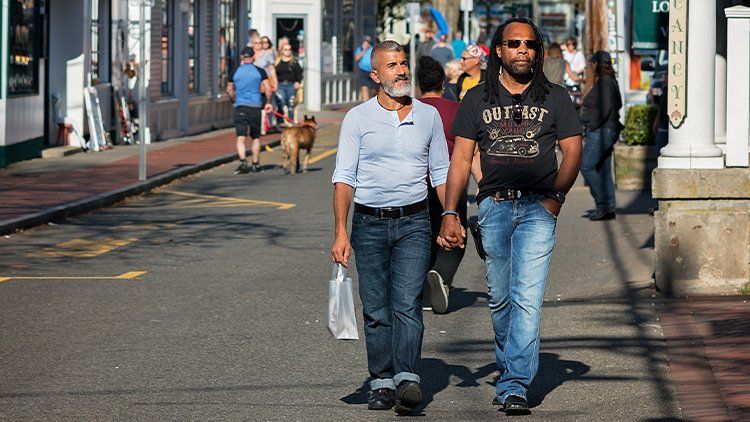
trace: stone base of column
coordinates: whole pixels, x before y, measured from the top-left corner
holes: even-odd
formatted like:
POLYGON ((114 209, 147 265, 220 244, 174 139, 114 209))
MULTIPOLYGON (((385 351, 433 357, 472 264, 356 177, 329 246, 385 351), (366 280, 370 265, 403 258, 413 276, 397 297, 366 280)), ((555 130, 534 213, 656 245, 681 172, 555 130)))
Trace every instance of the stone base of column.
POLYGON ((724 157, 720 156, 714 157, 669 157, 662 155, 658 159, 658 167, 664 169, 720 169, 724 167, 724 157))
POLYGON ((725 295, 740 294, 742 289, 750 288, 750 168, 713 170, 709 169, 658 169, 653 172, 652 187, 653 197, 659 200, 659 208, 654 217, 655 231, 655 282, 660 291, 672 296, 701 295, 725 295))

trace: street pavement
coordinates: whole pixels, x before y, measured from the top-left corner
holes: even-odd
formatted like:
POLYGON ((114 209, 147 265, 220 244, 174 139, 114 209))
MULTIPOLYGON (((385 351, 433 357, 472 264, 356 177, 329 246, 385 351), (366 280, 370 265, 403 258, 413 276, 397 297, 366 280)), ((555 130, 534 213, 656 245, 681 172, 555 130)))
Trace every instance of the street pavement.
MULTIPOLYGON (((392 412, 367 411, 365 341, 336 341, 325 327, 333 219, 331 183, 338 125, 321 127, 310 172, 294 176, 283 174, 279 149, 263 153, 263 173, 234 176, 234 163, 222 165, 100 210, 0 239, 0 380, 0 420, 376 420, 396 418, 392 412)), ((664 421, 688 419, 679 403, 656 305, 660 303, 652 284, 653 222, 647 211, 654 203, 641 192, 618 192, 618 220, 592 223, 581 216, 593 205, 586 188, 579 183, 571 192, 561 214, 545 300, 539 374, 529 391, 533 414, 526 420, 590 421, 664 421)), ((421 376, 425 402, 419 413, 427 420, 486 420, 506 417, 492 405, 496 375, 483 265, 471 245, 456 277, 448 315, 426 314, 421 376)), ((361 305, 355 291, 355 304, 361 318, 361 305)))

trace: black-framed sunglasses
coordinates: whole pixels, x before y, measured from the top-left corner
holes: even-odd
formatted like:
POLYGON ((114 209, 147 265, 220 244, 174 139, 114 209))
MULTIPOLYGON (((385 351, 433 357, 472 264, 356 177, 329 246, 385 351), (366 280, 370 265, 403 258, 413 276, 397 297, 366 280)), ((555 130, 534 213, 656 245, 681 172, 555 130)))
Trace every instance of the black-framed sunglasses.
POLYGON ((512 49, 516 49, 520 47, 521 43, 525 44, 527 48, 535 50, 542 46, 538 40, 528 40, 514 39, 512 40, 507 40, 502 42, 502 44, 507 46, 507 47, 512 49))
POLYGON ((522 108, 523 94, 512 94, 511 98, 512 100, 512 118, 515 123, 520 124, 523 118, 523 106, 522 108))

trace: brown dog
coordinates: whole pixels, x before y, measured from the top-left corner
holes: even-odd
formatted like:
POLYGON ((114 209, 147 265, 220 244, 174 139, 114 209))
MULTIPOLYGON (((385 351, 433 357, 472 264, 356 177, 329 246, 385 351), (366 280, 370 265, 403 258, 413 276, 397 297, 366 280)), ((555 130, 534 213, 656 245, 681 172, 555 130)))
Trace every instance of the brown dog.
POLYGON ((299 125, 287 128, 281 133, 281 144, 283 152, 284 168, 287 169, 287 158, 289 165, 289 171, 292 176, 297 172, 299 153, 302 149, 307 151, 302 168, 302 172, 307 172, 308 166, 316 136, 317 124, 314 116, 309 116, 305 115, 303 123, 299 125))

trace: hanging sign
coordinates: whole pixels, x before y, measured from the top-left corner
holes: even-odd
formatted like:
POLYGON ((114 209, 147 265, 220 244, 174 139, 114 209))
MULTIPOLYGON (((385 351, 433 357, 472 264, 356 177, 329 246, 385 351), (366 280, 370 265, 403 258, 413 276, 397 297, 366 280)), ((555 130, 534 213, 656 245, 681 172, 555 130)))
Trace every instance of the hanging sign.
POLYGON ((675 129, 680 127, 686 118, 687 104, 687 91, 688 39, 688 0, 671 0, 669 15, 669 37, 668 41, 669 61, 668 73, 667 110, 670 123, 675 129))

